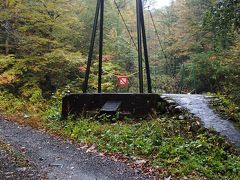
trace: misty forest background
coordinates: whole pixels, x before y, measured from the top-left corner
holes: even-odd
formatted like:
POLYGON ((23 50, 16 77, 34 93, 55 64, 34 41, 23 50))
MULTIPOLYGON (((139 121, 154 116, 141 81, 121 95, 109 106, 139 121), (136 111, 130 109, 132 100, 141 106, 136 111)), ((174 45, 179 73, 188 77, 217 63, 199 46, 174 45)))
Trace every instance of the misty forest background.
MULTIPOLYGON (((58 93, 63 94, 69 92, 81 92, 89 46, 96 4, 96 0, 0 0, 0 96, 7 98, 33 102, 46 102, 58 93)), ((170 6, 160 9, 153 9, 153 1, 144 1, 145 7, 145 21, 148 41, 151 71, 154 91, 158 93, 187 93, 191 92, 202 93, 212 92, 226 95, 236 103, 240 105, 240 38, 239 34, 240 20, 240 3, 236 0, 177 0, 172 2, 170 6), (155 30, 148 10, 151 10, 157 30, 157 35, 155 30)), ((137 38, 136 30, 135 1, 121 0, 106 0, 104 39, 104 61, 103 92, 138 92, 137 53, 134 44, 137 38), (116 88, 117 75, 130 75, 130 88, 116 88), (132 41, 117 9, 116 3, 134 40, 132 41)), ((90 87, 89 92, 95 92, 97 88, 97 66, 98 50, 96 41, 94 59, 95 59, 90 78, 90 87)), ((0 104, 5 105, 6 99, 0 104)))

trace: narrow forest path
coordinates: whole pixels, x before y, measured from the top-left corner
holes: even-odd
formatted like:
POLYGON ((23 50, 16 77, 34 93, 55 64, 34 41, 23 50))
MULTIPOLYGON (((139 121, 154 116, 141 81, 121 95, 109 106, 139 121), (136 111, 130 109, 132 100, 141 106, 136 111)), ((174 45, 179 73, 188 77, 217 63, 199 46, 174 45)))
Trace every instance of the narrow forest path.
POLYGON ((49 179, 67 180, 109 180, 116 179, 120 180, 137 179, 149 179, 141 174, 136 172, 125 164, 123 163, 114 161, 106 157, 102 157, 96 154, 88 153, 82 149, 78 149, 73 145, 69 144, 58 139, 50 136, 43 132, 33 129, 29 127, 22 127, 17 124, 0 119, 0 137, 9 143, 15 148, 22 152, 24 150, 25 155, 35 163, 41 169, 46 172, 49 179))
POLYGON ((194 95, 174 94, 166 94, 163 96, 165 96, 169 97, 175 101, 180 105, 183 107, 187 108, 189 111, 195 115, 200 118, 203 124, 206 128, 212 128, 218 132, 222 135, 226 137, 234 144, 238 147, 240 147, 240 129, 235 126, 233 122, 226 120, 225 120, 215 113, 209 106, 209 101, 206 96, 202 95, 194 95))

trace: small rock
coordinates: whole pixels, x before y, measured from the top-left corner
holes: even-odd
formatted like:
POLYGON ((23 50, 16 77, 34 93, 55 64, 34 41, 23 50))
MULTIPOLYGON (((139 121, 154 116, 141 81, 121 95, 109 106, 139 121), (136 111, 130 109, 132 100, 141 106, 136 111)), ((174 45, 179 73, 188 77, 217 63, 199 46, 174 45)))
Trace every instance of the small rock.
POLYGON ((170 105, 168 109, 172 111, 175 109, 176 105, 170 105))
POLYGON ((182 115, 181 114, 178 118, 180 119, 178 120, 185 120, 185 117, 182 115))
POLYGON ((35 175, 31 173, 27 175, 30 177, 33 177, 35 175))
POLYGON ((212 99, 210 98, 214 98, 216 97, 212 96, 208 95, 210 96, 204 96, 207 98, 212 99))
POLYGON ((166 102, 170 105, 175 105, 176 104, 175 101, 171 100, 167 100, 166 102))
POLYGON ((11 176, 15 173, 13 172, 8 172, 4 173, 6 176, 11 176))
POLYGON ((133 156, 130 156, 131 159, 136 160, 137 160, 137 157, 133 156))
POLYGON ((20 148, 22 153, 26 153, 26 148, 24 147, 22 147, 20 148))
POLYGON ((57 167, 62 167, 64 165, 60 164, 57 164, 54 163, 50 164, 50 166, 57 167))
POLYGON ((179 113, 183 112, 184 108, 181 106, 176 106, 174 110, 176 112, 174 113, 179 113))
POLYGON ((159 96, 163 99, 169 98, 166 96, 159 96))
POLYGON ((173 178, 170 176, 166 178, 163 179, 166 180, 171 180, 173 178))
POLYGON ((134 169, 135 173, 140 173, 140 170, 136 169, 135 170, 134 169))
POLYGON ((104 153, 99 153, 99 156, 104 157, 105 156, 104 153))
POLYGON ((28 114, 25 114, 22 116, 26 119, 30 117, 28 114))
POLYGON ((25 172, 27 169, 27 167, 24 167, 20 168, 16 168, 16 171, 25 172))
POLYGON ((137 160, 135 163, 135 164, 140 165, 144 164, 148 161, 144 160, 137 160))

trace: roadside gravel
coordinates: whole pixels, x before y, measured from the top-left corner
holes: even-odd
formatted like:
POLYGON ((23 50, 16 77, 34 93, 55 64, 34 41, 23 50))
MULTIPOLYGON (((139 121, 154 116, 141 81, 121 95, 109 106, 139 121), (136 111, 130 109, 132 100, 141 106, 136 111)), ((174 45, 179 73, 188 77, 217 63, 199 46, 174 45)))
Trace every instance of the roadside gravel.
POLYGON ((0 137, 0 179, 45 179, 45 174, 39 170, 35 164, 26 159, 25 156, 17 151, 12 147, 5 141, 3 141, 0 137))

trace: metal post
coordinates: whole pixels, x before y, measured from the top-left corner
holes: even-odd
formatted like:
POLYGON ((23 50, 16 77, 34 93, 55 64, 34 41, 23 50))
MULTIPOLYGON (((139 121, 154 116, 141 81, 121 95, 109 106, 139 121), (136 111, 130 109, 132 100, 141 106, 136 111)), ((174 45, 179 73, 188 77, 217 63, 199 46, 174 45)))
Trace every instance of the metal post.
POLYGON ((104 0, 101 0, 101 4, 100 17, 100 30, 99 45, 99 64, 98 79, 98 93, 101 93, 102 91, 102 62, 103 58, 102 60, 103 54, 103 39, 104 23, 104 0))
POLYGON ((86 93, 88 88, 88 84, 90 71, 91 64, 93 53, 93 52, 95 41, 96 34, 98 21, 99 16, 99 12, 100 8, 101 0, 98 0, 97 2, 95 16, 93 27, 93 29, 91 39, 90 48, 88 56, 87 67, 85 75, 85 80, 83 84, 83 93, 86 93))
POLYGON ((150 71, 149 63, 148 50, 146 37, 145 24, 144 20, 143 7, 142 0, 139 0, 139 7, 140 13, 139 11, 140 16, 142 32, 143 40, 144 55, 146 71, 147 79, 148 89, 148 93, 152 93, 152 85, 150 71))
POLYGON ((144 89, 143 91, 143 77, 142 60, 142 39, 141 34, 142 36, 141 25, 140 8, 140 3, 138 2, 142 0, 136 0, 136 6, 137 22, 137 27, 138 43, 138 58, 139 74, 139 89, 140 93, 143 93, 144 89))

